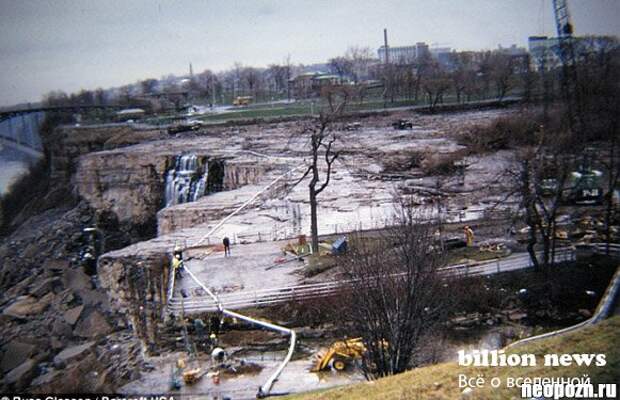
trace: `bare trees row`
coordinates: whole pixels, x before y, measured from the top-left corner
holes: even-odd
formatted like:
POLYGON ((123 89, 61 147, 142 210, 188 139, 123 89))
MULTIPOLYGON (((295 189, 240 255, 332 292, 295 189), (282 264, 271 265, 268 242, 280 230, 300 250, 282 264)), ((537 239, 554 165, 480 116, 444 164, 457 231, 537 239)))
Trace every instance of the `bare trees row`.
MULTIPOLYGON (((517 151, 517 167, 508 171, 513 186, 518 192, 523 219, 528 228, 527 247, 534 265, 546 273, 551 272, 558 233, 557 220, 561 207, 586 193, 594 198, 603 195, 602 200, 604 207, 604 239, 608 244, 612 239, 611 227, 620 216, 620 210, 614 202, 613 195, 620 182, 620 151, 618 138, 620 85, 620 46, 616 38, 584 38, 577 48, 577 64, 569 66, 576 69, 576 81, 566 82, 575 88, 570 99, 564 98, 549 107, 551 102, 548 96, 544 96, 544 115, 537 119, 539 126, 532 143, 517 151), (536 249, 542 249, 542 256, 537 256, 536 249), (594 174, 593 169, 600 170, 594 174)), ((540 80, 560 80, 557 71, 542 70, 540 74, 540 80)), ((523 129, 515 129, 513 135, 523 135, 523 129)))
POLYGON ((400 373, 416 365, 414 359, 416 351, 425 351, 421 348, 423 337, 444 320, 449 311, 451 281, 439 273, 439 268, 445 265, 446 260, 441 238, 436 234, 441 230, 438 221, 432 218, 427 210, 422 210, 406 197, 402 197, 395 208, 393 224, 379 235, 373 237, 354 235, 350 239, 350 251, 342 258, 341 263, 344 274, 351 282, 347 290, 341 294, 341 300, 343 320, 348 321, 350 331, 361 336, 367 351, 363 354, 362 369, 368 379, 400 373))

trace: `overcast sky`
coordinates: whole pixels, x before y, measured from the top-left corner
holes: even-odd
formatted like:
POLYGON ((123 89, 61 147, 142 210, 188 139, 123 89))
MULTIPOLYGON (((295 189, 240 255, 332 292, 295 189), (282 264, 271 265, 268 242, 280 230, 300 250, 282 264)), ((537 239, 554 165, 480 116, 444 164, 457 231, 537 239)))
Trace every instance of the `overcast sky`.
MULTIPOLYGON (((237 61, 247 65, 261 66, 282 62, 289 54, 293 63, 316 63, 341 54, 351 45, 370 46, 374 51, 383 43, 382 29, 388 28, 390 45, 407 45, 420 41, 461 50, 489 49, 514 44, 526 46, 529 35, 554 35, 552 0, 235 0, 112 0, 0 0, 0 106, 26 101, 38 101, 44 93, 58 89, 68 92, 120 85, 147 78, 157 78, 170 73, 185 74, 191 61, 195 72, 226 69, 237 61)), ((620 0, 568 0, 576 34, 607 34, 620 36, 620 0)))

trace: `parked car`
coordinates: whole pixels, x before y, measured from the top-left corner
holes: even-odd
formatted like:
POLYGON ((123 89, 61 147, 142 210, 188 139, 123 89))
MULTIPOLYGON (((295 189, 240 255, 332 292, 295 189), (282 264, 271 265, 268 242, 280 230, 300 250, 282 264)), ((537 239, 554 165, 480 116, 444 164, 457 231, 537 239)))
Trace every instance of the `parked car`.
POLYGON ((354 123, 349 123, 345 125, 345 130, 350 131, 352 131, 357 130, 361 128, 361 123, 357 122, 352 122, 354 123))
POLYGON ((396 129, 400 130, 411 129, 413 128, 413 123, 410 121, 404 119, 400 119, 392 123, 393 128, 396 129))
POLYGON ((190 120, 186 122, 176 125, 170 126, 168 129, 168 133, 171 134, 175 134, 184 132, 189 131, 195 131, 200 129, 204 124, 202 121, 196 120, 190 120))

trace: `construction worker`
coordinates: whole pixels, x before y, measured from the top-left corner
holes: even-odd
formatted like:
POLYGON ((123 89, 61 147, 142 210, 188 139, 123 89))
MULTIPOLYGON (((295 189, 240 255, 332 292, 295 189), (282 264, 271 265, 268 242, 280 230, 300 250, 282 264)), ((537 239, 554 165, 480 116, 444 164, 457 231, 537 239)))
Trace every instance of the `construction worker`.
POLYGON ((209 341, 208 341, 210 349, 216 348, 218 344, 218 339, 216 334, 215 333, 211 333, 209 336, 209 341))
POLYGON ((182 277, 182 273, 184 268, 183 254, 182 249, 179 245, 175 245, 173 252, 173 254, 172 267, 175 274, 175 278, 177 278, 182 277))
POLYGON ((223 239, 223 243, 225 252, 225 256, 230 256, 230 241, 228 237, 224 237, 223 239))
POLYGON ((467 225, 463 228, 464 230, 465 238, 467 247, 469 247, 473 246, 474 238, 474 233, 472 229, 467 225))
POLYGON ((93 246, 89 246, 85 251, 82 256, 82 265, 85 273, 91 276, 95 275, 97 272, 95 250, 93 246))
POLYGON ((179 278, 182 277, 183 263, 183 262, 182 258, 180 254, 176 253, 173 257, 172 264, 172 268, 175 274, 175 278, 179 278))
POLYGON ((219 315, 212 315, 209 322, 210 328, 210 333, 215 333, 213 334, 218 335, 220 331, 221 323, 222 323, 221 318, 219 315))

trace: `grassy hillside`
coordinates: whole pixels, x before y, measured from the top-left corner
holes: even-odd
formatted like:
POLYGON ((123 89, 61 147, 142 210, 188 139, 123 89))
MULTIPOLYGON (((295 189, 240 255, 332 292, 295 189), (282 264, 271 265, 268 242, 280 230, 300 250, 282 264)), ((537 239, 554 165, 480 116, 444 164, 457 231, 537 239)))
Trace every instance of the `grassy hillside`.
MULTIPOLYGON (((620 317, 616 316, 598 325, 586 328, 561 337, 552 338, 512 349, 508 353, 532 353, 536 355, 538 365, 531 367, 480 368, 459 366, 455 363, 446 363, 417 369, 395 376, 374 381, 317 392, 311 392, 289 397, 286 399, 305 400, 313 399, 330 400, 343 399, 350 400, 362 399, 373 400, 403 400, 460 399, 462 389, 458 388, 458 374, 465 374, 469 377, 475 377, 479 374, 483 374, 485 378, 500 377, 504 383, 507 377, 580 377, 584 374, 589 374, 592 383, 614 383, 620 381, 620 317), (606 353, 608 364, 604 367, 544 367, 543 356, 551 353, 606 353)), ((520 398, 519 389, 508 389, 504 386, 494 389, 487 383, 483 389, 475 389, 472 399, 501 399, 520 398)))

